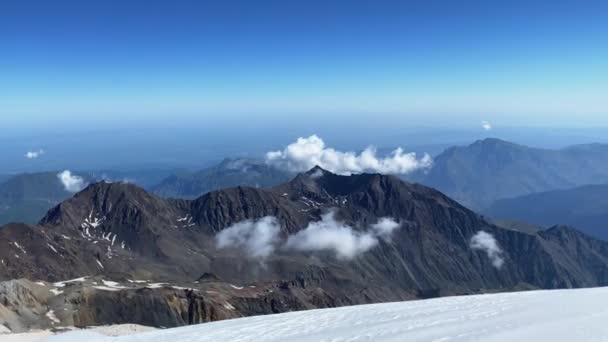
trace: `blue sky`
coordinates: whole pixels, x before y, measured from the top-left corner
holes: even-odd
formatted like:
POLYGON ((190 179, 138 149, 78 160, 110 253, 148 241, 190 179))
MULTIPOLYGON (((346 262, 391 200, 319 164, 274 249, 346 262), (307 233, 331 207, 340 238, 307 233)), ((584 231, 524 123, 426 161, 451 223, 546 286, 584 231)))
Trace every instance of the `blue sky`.
POLYGON ((177 121, 193 119, 237 125, 256 117, 258 125, 271 125, 277 120, 301 122, 312 119, 340 121, 345 119, 368 120, 386 119, 387 124, 476 125, 483 119, 502 125, 557 125, 608 126, 608 2, 604 1, 363 1, 359 0, 259 1, 7 1, 0 4, 0 124, 24 128, 56 126, 177 121))

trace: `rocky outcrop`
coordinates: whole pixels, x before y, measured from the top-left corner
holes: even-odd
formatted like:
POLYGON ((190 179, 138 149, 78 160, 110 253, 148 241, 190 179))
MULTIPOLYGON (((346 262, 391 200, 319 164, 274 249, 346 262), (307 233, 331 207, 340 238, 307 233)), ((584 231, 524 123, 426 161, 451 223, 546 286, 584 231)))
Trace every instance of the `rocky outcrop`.
POLYGON ((132 185, 97 183, 51 210, 38 226, 14 225, 0 229, 0 279, 25 278, 52 281, 87 276, 103 277, 124 283, 131 279, 143 279, 197 289, 193 292, 141 287, 102 292, 94 285, 64 294, 62 304, 75 310, 69 317, 57 314, 62 322, 78 325, 120 323, 169 326, 255 314, 463 294, 537 288, 564 288, 608 285, 608 243, 596 240, 572 229, 557 228, 546 231, 526 232, 498 227, 434 189, 401 181, 395 177, 372 174, 341 176, 316 168, 274 188, 264 189, 240 187, 211 192, 193 201, 163 200, 132 185), (385 237, 378 237, 375 245, 349 258, 340 258, 328 251, 302 251, 284 247, 286 239, 318 221, 329 211, 333 211, 335 219, 355 235, 364 233, 383 216, 399 222, 400 227, 385 237), (264 259, 250 257, 240 248, 218 249, 215 242, 217 234, 235 223, 258 219, 273 215, 280 225, 277 248, 264 259), (253 288, 234 286, 229 284, 255 284, 253 288), (476 244, 472 241, 481 231, 485 232, 476 244))
POLYGON ((192 288, 173 284, 161 284, 142 281, 121 283, 90 277, 64 282, 51 283, 41 282, 35 283, 25 280, 0 282, 0 324, 15 332, 21 332, 33 329, 58 329, 62 327, 72 327, 83 328, 91 326, 130 323, 147 326, 164 327, 174 327, 253 315, 259 315, 344 305, 318 288, 305 288, 288 283, 260 284, 239 287, 224 283, 207 283, 203 284, 191 283, 192 288))

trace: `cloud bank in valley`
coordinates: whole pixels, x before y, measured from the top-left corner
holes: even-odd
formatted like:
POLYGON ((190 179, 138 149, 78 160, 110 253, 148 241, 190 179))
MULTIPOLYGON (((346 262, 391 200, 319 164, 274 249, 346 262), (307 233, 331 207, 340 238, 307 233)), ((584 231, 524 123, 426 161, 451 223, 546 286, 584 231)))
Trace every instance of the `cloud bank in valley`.
POLYGON ((502 256, 502 250, 493 235, 484 231, 479 231, 471 238, 470 243, 470 248, 477 250, 481 250, 485 252, 490 260, 493 266, 500 269, 504 263, 504 260, 502 256))
POLYGON ((216 243, 218 248, 223 248, 234 247, 244 249, 249 256, 256 258, 266 258, 274 251, 278 242, 278 238, 280 231, 280 225, 278 221, 275 217, 268 216, 257 220, 249 220, 238 222, 223 230, 216 235, 216 243))
POLYGON ((72 174, 70 170, 66 170, 56 175, 63 185, 65 190, 69 192, 73 192, 73 193, 83 190, 86 184, 83 178, 74 174, 72 174))
POLYGON ((29 159, 36 159, 43 155, 46 152, 42 149, 41 149, 37 151, 28 151, 25 155, 26 158, 29 159))
POLYGON ((268 152, 265 157, 266 163, 282 169, 294 172, 301 172, 309 170, 317 165, 326 170, 342 175, 350 175, 354 173, 373 172, 385 174, 407 174, 420 169, 432 167, 432 158, 427 154, 419 158, 413 153, 405 153, 402 148, 398 148, 384 158, 377 157, 375 148, 369 147, 359 154, 352 152, 344 152, 326 147, 325 142, 315 134, 307 138, 301 137, 294 142, 290 144, 282 151, 268 152))
POLYGON ((329 251, 334 253, 336 258, 344 260, 352 259, 376 246, 379 242, 378 238, 389 240, 394 230, 401 226, 394 219, 385 217, 361 232, 346 224, 335 219, 335 213, 332 211, 321 216, 321 220, 309 223, 306 228, 288 237, 286 241, 281 242, 279 238, 280 226, 278 219, 270 216, 257 220, 247 220, 232 225, 216 235, 216 244, 218 248, 241 248, 250 256, 256 258, 266 258, 279 248, 296 251, 309 252, 329 251))

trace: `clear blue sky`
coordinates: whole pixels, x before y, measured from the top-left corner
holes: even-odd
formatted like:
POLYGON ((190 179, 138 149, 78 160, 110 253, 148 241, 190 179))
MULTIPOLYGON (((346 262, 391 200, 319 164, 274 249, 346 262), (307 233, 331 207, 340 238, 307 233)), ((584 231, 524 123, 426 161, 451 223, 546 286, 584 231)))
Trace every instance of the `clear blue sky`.
POLYGON ((242 122, 255 115, 268 125, 279 119, 339 118, 374 119, 384 116, 427 125, 469 122, 476 125, 483 119, 506 125, 525 124, 537 125, 552 124, 608 125, 608 1, 394 1, 390 0, 170 1, 45 1, 9 0, 0 2, 0 125, 35 126, 126 122, 146 120, 162 122, 194 118, 222 122, 242 122))

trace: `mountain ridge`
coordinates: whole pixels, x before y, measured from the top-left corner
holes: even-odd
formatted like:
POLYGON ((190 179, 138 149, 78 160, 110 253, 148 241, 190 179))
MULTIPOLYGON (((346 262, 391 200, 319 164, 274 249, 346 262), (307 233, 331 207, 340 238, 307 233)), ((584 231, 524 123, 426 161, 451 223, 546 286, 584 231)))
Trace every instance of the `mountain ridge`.
POLYGON ((501 218, 507 217, 530 222, 536 224, 547 226, 559 223, 573 225, 584 232, 598 238, 607 239, 608 235, 607 225, 608 215, 607 203, 608 193, 608 185, 603 184, 585 185, 580 187, 529 194, 528 195, 496 201, 493 205, 484 211, 485 215, 501 218))
POLYGON ((494 138, 487 138, 465 146, 453 146, 434 158, 434 164, 431 169, 406 177, 412 180, 440 190, 471 209, 482 210, 488 207, 496 200, 524 195, 532 193, 572 187, 589 184, 608 183, 608 144, 589 144, 572 146, 555 150, 530 147, 494 138))
MULTIPOLYGON (((535 233, 499 228, 435 189, 402 181, 396 177, 377 174, 341 176, 316 168, 274 188, 235 187, 210 192, 194 200, 174 200, 157 197, 131 184, 95 183, 51 210, 38 226, 14 225, 0 229, 0 241, 5 244, 0 250, 0 280, 19 278, 54 281, 91 276, 124 283, 123 287, 132 288, 127 281, 134 279, 179 284, 174 286, 204 290, 201 286, 229 287, 239 284, 275 291, 283 303, 277 311, 259 303, 262 292, 255 292, 258 299, 238 299, 239 303, 258 303, 253 306, 235 306, 238 314, 245 315, 318 307, 326 307, 476 293, 535 288, 564 288, 608 285, 608 243, 594 239, 574 230, 556 229, 535 233), (238 227, 239 239, 254 236, 254 242, 264 241, 256 229, 268 232, 273 226, 259 226, 266 217, 274 217, 277 223, 276 238, 268 238, 274 247, 263 259, 251 256, 242 245, 218 247, 218 236, 238 227), (357 244, 360 238, 372 243, 347 258, 340 258, 336 251, 346 240, 357 244), (374 235, 372 228, 384 218, 388 218, 399 225, 386 236, 374 235), (287 242, 303 235, 308 239, 301 249, 295 249, 287 242), (341 234, 339 239, 317 240, 329 232, 341 234)), ((72 295, 80 298, 88 291, 79 288, 72 295)), ((122 310, 120 305, 107 306, 103 310, 122 310)), ((138 289, 127 290, 119 287, 116 291, 125 291, 121 296, 138 289)), ((174 320, 175 324, 184 324, 184 320, 174 320)), ((93 295, 101 300, 103 292, 93 295)), ((145 323, 161 324, 154 319, 145 323)))

